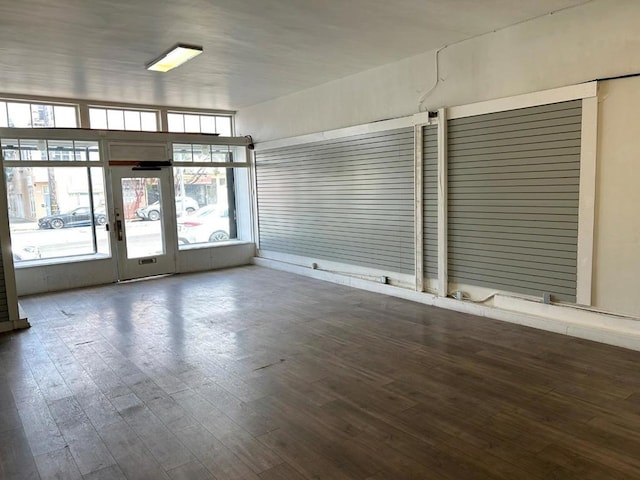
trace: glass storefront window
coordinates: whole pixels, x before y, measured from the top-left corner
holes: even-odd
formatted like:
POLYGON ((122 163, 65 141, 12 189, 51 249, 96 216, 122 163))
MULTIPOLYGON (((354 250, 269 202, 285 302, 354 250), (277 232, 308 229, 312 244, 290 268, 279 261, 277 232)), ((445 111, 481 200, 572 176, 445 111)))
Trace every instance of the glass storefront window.
POLYGON ((103 169, 99 167, 34 167, 12 166, 5 167, 5 171, 10 229, 14 259, 17 264, 34 260, 59 258, 73 256, 99 254, 108 255, 110 251, 108 233, 105 226, 107 219, 103 169))
POLYGON ((183 250, 187 245, 216 243, 236 238, 235 211, 235 206, 233 186, 233 168, 219 168, 190 166, 188 167, 174 167, 174 174, 179 248, 183 250), (196 205, 196 210, 188 211, 196 205))

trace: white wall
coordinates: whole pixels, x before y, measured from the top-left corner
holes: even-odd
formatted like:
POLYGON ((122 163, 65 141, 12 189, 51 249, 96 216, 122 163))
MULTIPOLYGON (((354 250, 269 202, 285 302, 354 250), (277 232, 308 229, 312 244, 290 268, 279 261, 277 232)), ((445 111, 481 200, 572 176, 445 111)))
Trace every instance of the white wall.
POLYGON ((593 293, 595 305, 604 309, 629 314, 640 317, 640 144, 639 139, 640 77, 603 83, 600 87, 596 223, 593 293))
MULTIPOLYGON (((636 0, 597 0, 592 3, 541 18, 451 46, 440 53, 440 84, 424 103, 430 110, 442 106, 452 106, 568 85, 603 77, 640 71, 640 36, 637 25, 640 14, 640 2, 636 0)), ((256 142, 339 128, 417 113, 419 97, 433 85, 435 79, 434 52, 426 53, 285 97, 240 110, 236 118, 237 131, 241 134, 251 134, 256 142)))
POLYGON ((182 250, 178 252, 177 273, 184 273, 202 271, 207 271, 250 264, 256 251, 255 244, 251 242, 245 242, 243 243, 230 243, 208 248, 201 248, 182 250))
MULTIPOLYGON (((569 85, 600 78, 640 72, 640 30, 636 27, 640 16, 640 0, 597 0, 589 4, 508 28, 445 48, 440 55, 439 85, 423 104, 431 110, 569 85)), ((593 305, 604 310, 640 317, 640 216, 636 211, 640 202, 640 145, 636 126, 640 103, 640 79, 603 82, 600 94, 597 197, 593 289, 593 305)), ((259 142, 350 126, 417 113, 420 96, 433 86, 435 77, 434 52, 426 53, 269 102, 243 109, 236 115, 238 132, 251 135, 259 142)))
MULTIPOLYGON (((17 292, 20 296, 115 283, 118 277, 116 259, 114 257, 103 259, 25 267, 16 269, 17 292)), ((180 250, 177 255, 176 272, 183 273, 213 270, 250 264, 255 252, 255 244, 251 242, 229 242, 229 243, 206 248, 196 248, 185 250, 180 250)))
POLYGON ((22 296, 40 293, 101 285, 115 282, 117 278, 117 267, 113 258, 82 261, 71 263, 52 264, 19 268, 15 269, 18 296, 22 296))

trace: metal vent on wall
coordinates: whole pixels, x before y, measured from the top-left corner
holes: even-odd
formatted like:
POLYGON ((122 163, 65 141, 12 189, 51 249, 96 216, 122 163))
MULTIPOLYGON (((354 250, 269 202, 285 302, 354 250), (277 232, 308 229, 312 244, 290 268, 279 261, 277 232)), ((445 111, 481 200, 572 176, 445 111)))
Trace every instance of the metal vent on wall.
POLYGON ((581 100, 567 102, 451 120, 448 124, 448 259, 449 281, 533 295, 549 292, 561 300, 576 301, 577 239, 582 108, 581 100))
POLYGON ((414 142, 413 127, 373 133, 257 152, 256 159, 260 249, 266 251, 272 251, 322 259, 399 273, 415 274, 414 201, 414 142))

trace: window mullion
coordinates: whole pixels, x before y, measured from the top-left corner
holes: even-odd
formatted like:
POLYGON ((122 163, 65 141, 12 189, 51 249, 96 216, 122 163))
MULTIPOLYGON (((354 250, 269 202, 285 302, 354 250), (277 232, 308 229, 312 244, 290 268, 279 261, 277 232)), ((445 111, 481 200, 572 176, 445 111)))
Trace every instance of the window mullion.
POLYGON ((91 230, 92 234, 93 252, 95 255, 98 251, 97 238, 96 233, 95 214, 93 192, 93 188, 91 172, 91 168, 87 167, 88 190, 89 198, 90 220, 91 230))

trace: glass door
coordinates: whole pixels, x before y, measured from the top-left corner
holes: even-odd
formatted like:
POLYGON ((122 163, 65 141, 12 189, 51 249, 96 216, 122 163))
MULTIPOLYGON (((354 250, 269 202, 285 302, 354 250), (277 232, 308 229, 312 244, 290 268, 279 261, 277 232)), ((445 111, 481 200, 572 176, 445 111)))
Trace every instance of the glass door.
POLYGON ((118 166, 111 168, 114 197, 116 249, 118 260, 119 280, 125 280, 175 272, 177 244, 175 229, 174 199, 169 168, 159 168, 147 170, 118 166))

